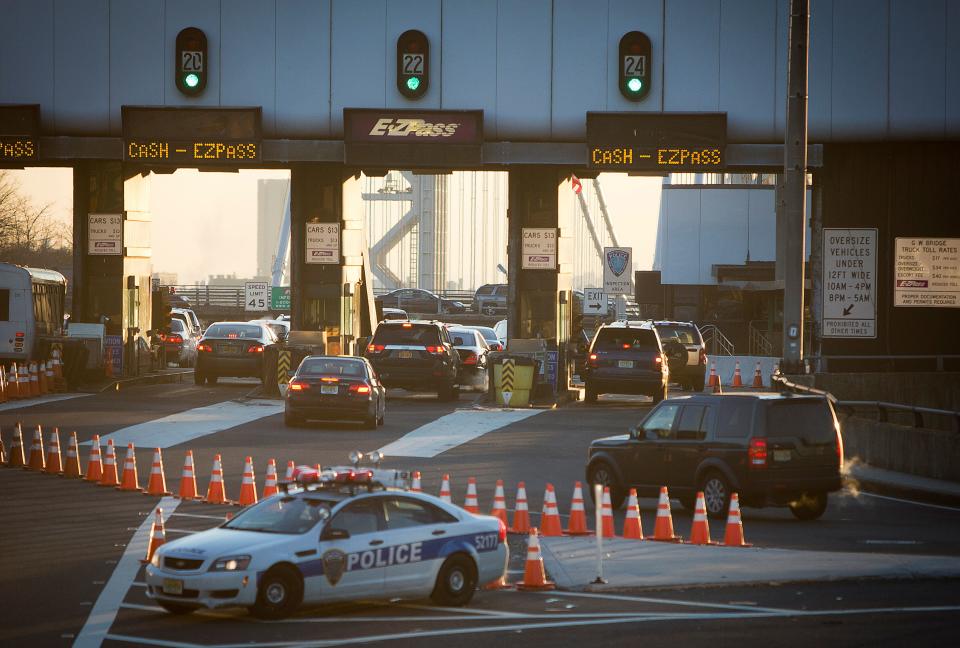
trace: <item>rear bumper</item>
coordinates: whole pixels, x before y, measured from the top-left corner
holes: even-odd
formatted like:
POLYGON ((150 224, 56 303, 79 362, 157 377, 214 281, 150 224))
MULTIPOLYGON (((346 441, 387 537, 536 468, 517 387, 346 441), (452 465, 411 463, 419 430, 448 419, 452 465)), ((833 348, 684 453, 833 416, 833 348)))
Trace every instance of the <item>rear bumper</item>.
POLYGON ((649 394, 663 388, 666 384, 663 374, 651 372, 645 374, 623 375, 618 375, 600 370, 592 370, 584 374, 584 379, 591 389, 599 393, 649 394))
POLYGON ((260 377, 262 373, 262 354, 256 354, 256 357, 249 358, 243 357, 232 358, 222 357, 211 357, 203 355, 198 356, 196 370, 209 375, 239 377, 260 377))
POLYGON ((743 486, 742 491, 742 496, 745 502, 751 502, 755 505, 759 504, 784 505, 800 497, 803 493, 834 492, 841 490, 842 486, 842 479, 839 473, 828 477, 808 477, 802 478, 792 477, 788 479, 778 478, 774 475, 751 476, 743 486))
POLYGON ((371 408, 371 398, 362 398, 350 399, 339 397, 328 402, 313 399, 289 398, 286 402, 285 409, 286 413, 307 419, 328 420, 364 420, 368 415, 371 408))

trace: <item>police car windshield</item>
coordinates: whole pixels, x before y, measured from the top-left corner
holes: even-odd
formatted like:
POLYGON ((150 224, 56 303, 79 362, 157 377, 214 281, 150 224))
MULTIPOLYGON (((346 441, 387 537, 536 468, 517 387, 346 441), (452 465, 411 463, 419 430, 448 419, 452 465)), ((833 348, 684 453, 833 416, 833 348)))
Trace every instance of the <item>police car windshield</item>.
POLYGON ((302 497, 284 497, 282 498, 271 498, 245 510, 223 525, 223 528, 250 531, 285 534, 302 534, 310 530, 319 522, 329 518, 332 502, 302 497))

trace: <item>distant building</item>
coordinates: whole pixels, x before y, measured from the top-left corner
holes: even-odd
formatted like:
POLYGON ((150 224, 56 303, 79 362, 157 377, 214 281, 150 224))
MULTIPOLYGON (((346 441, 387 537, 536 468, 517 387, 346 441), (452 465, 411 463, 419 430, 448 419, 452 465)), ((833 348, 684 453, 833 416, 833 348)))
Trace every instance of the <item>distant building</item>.
POLYGON ((243 288, 247 282, 264 282, 269 283, 270 280, 268 276, 245 277, 239 277, 234 273, 229 275, 210 275, 207 284, 212 287, 230 287, 243 288))
POLYGON ((264 179, 258 180, 257 241, 256 246, 257 251, 256 272, 257 276, 271 277, 274 260, 277 253, 280 231, 290 180, 264 179))
POLYGON ((155 272, 151 275, 154 282, 159 282, 160 285, 168 286, 173 285, 178 285, 178 274, 171 272, 155 272))

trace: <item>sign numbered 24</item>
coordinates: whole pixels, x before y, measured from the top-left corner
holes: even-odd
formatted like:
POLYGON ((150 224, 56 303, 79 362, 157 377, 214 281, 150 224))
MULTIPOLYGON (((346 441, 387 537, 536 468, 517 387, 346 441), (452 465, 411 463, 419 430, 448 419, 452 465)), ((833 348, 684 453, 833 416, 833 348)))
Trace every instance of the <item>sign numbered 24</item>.
POLYGON ((265 311, 269 310, 270 304, 270 286, 265 282, 247 282, 245 285, 245 311, 265 311))

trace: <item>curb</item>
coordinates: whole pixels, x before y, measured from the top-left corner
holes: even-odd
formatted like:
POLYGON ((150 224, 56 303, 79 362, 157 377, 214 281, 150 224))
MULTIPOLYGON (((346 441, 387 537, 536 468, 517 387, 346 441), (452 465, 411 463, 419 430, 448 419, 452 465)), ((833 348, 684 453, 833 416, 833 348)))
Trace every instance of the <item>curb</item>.
POLYGON ((83 393, 102 393, 112 390, 118 390, 122 386, 128 387, 144 385, 181 383, 184 382, 184 378, 193 375, 193 369, 168 373, 147 375, 115 380, 106 384, 105 386, 80 386, 77 391, 83 393))
POLYGON ((868 478, 846 476, 843 482, 868 493, 914 500, 919 502, 944 506, 960 507, 960 496, 931 490, 906 486, 868 478))

